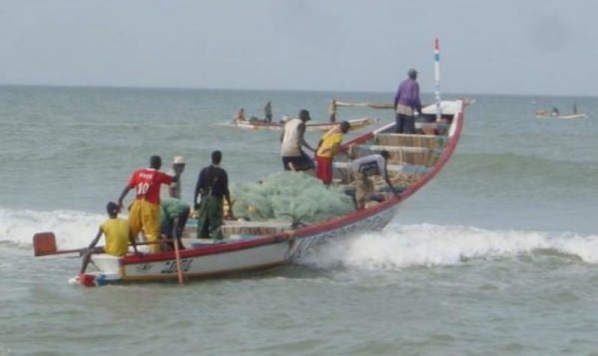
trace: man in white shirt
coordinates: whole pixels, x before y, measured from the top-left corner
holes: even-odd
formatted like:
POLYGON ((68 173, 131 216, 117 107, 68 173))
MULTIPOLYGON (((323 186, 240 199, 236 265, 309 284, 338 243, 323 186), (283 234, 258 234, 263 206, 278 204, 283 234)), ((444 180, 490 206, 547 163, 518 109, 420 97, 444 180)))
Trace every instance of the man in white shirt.
POLYGON ((285 170, 298 171, 302 171, 315 168, 315 165, 312 159, 303 152, 302 147, 305 147, 314 152, 316 151, 305 141, 304 136, 306 129, 306 122, 311 120, 308 110, 302 109, 299 114, 299 118, 294 118, 286 122, 286 123, 280 138, 281 144, 281 154, 283 166, 285 170))
MULTIPOLYGON (((183 172, 185 168, 186 164, 185 160, 183 156, 175 156, 173 159, 172 168, 166 173, 174 177, 178 173, 179 177, 183 172)), ((181 199, 181 184, 180 179, 174 182, 167 186, 167 190, 163 190, 162 195, 166 197, 181 199)))

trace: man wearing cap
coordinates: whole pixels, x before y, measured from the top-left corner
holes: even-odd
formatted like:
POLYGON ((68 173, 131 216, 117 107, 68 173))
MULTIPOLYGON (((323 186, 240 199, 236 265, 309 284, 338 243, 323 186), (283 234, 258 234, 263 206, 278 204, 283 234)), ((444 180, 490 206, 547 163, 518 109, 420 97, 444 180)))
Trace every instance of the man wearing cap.
MULTIPOLYGON (((136 193, 136 197, 129 209, 129 220, 131 233, 135 239, 143 229, 147 242, 155 242, 161 237, 160 230, 160 188, 161 184, 169 185, 180 178, 178 173, 174 177, 160 171, 162 161, 159 155, 150 157, 150 167, 135 170, 129 179, 118 200, 119 211, 123 204, 123 200, 131 189, 135 189, 136 193)), ((160 246, 156 243, 152 243, 149 248, 154 252, 160 252, 160 246)))
POLYGON ((281 144, 281 154, 284 170, 301 171, 313 169, 315 166, 311 158, 303 152, 302 147, 305 147, 314 153, 316 151, 305 141, 304 136, 306 129, 306 122, 311 120, 310 115, 308 110, 302 109, 299 113, 299 118, 294 118, 286 122, 280 138, 281 144))
POLYGON ((409 78, 400 83, 394 99, 394 106, 396 110, 396 118, 395 133, 406 133, 411 134, 415 133, 415 121, 414 116, 415 112, 421 113, 421 105, 419 84, 416 82, 418 72, 414 69, 410 69, 408 72, 408 77, 409 78))
POLYGON ((101 224, 97 233, 94 239, 86 250, 82 252, 83 256, 82 266, 80 270, 80 274, 84 273, 90 261, 92 253, 104 253, 119 257, 127 254, 129 241, 137 254, 137 250, 135 240, 131 234, 129 223, 127 220, 118 218, 119 206, 113 202, 109 202, 106 207, 109 218, 101 224), (103 233, 106 241, 104 247, 95 247, 99 240, 103 233))
MULTIPOLYGON (((172 169, 168 172, 171 176, 182 175, 185 168, 186 163, 183 156, 175 156, 173 160, 172 169)), ((168 186, 168 192, 167 196, 171 198, 181 199, 181 182, 180 178, 168 186)))

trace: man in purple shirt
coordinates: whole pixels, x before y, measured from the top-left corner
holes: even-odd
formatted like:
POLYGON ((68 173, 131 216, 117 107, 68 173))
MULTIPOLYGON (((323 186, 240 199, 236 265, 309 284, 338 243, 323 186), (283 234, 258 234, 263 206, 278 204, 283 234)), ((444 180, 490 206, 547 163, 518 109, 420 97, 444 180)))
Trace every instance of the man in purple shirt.
POLYGON ((417 71, 411 68, 408 72, 408 79, 404 80, 399 86, 394 101, 394 106, 396 110, 396 116, 395 133, 406 133, 411 134, 415 133, 415 123, 414 114, 416 111, 421 114, 421 105, 419 85, 417 82, 417 71))

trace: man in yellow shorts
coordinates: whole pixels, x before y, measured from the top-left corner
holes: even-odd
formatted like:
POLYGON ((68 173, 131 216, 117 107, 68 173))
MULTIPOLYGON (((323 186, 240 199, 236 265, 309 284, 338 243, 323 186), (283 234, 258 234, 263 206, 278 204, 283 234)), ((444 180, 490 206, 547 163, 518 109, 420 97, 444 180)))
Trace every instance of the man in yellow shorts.
POLYGON ((168 185, 179 180, 180 172, 176 172, 174 177, 160 171, 162 162, 160 156, 152 156, 150 159, 150 167, 146 168, 138 169, 134 171, 122 192, 118 200, 119 209, 122 208, 122 201, 131 189, 135 189, 136 193, 136 197, 129 209, 129 220, 132 237, 137 238, 138 234, 143 230, 147 242, 150 243, 150 248, 152 252, 160 252, 160 246, 157 242, 160 238, 160 187, 162 183, 168 185))
POLYGON ((90 261, 92 253, 104 253, 116 256, 123 256, 127 254, 130 241, 136 253, 137 251, 136 245, 130 230, 130 226, 128 221, 117 217, 119 208, 117 204, 113 202, 109 202, 106 207, 109 218, 100 225, 98 232, 96 236, 89 246, 83 253, 84 255, 80 274, 84 273, 90 261), (99 240, 104 233, 106 242, 104 247, 95 247, 99 240))

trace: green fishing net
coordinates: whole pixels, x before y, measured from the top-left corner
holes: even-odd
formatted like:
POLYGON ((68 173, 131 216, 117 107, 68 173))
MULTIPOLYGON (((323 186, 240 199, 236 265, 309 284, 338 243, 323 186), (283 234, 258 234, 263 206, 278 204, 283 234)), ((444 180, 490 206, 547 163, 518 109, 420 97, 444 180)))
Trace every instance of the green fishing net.
POLYGON ((327 187, 317 178, 301 172, 276 172, 268 176, 262 181, 255 183, 234 183, 230 185, 231 198, 233 202, 233 214, 238 218, 242 217, 254 221, 274 220, 283 221, 293 221, 299 220, 304 223, 319 223, 348 213, 354 210, 354 205, 351 197, 344 193, 344 188, 332 186, 327 187))

